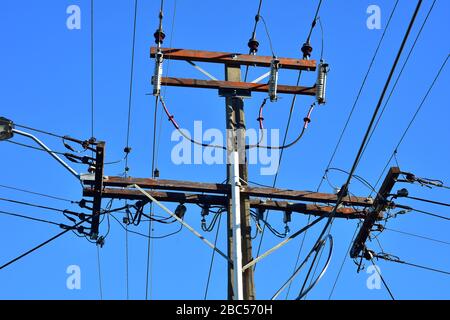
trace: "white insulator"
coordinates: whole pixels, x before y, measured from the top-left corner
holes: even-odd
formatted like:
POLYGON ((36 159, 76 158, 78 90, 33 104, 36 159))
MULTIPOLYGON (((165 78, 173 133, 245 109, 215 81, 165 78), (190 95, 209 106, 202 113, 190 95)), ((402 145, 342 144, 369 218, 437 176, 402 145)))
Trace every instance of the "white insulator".
POLYGON ((327 76, 329 69, 329 65, 321 61, 318 67, 318 75, 316 85, 316 97, 318 104, 325 104, 326 102, 326 92, 327 80, 327 76))
POLYGON ((280 62, 278 59, 274 58, 271 62, 271 67, 269 79, 269 89, 268 94, 271 102, 274 102, 278 100, 277 91, 278 82, 279 66, 280 62))
POLYGON ((153 95, 156 96, 160 94, 161 88, 161 82, 163 71, 163 53, 159 51, 159 52, 156 53, 155 59, 155 63, 154 76, 152 77, 153 91, 153 95))

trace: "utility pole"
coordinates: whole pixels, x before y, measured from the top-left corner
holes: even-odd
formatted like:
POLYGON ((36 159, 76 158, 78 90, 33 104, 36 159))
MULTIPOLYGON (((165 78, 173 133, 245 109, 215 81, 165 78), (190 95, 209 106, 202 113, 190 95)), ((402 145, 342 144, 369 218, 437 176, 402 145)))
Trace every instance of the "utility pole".
MULTIPOLYGON (((244 106, 244 98, 250 98, 253 91, 269 93, 271 100, 276 100, 276 93, 312 96, 319 95, 317 86, 304 87, 278 84, 278 71, 283 69, 313 71, 317 69, 316 60, 281 58, 232 53, 153 47, 151 51, 151 58, 157 58, 157 64, 161 64, 165 59, 185 61, 209 78, 209 80, 166 77, 162 77, 162 65, 157 65, 157 72, 152 80, 154 87, 167 86, 216 89, 221 97, 225 98, 227 141, 227 184, 204 183, 184 181, 126 177, 109 177, 103 175, 103 160, 104 144, 97 145, 97 154, 95 166, 95 178, 82 179, 84 185, 83 196, 94 198, 93 213, 100 211, 101 198, 135 200, 148 200, 148 196, 160 202, 190 203, 225 206, 227 211, 228 300, 256 300, 253 268, 247 267, 253 262, 251 234, 251 208, 279 212, 299 213, 321 217, 327 217, 332 213, 336 218, 353 219, 364 219, 368 216, 365 209, 373 206, 373 200, 369 198, 345 196, 340 207, 334 212, 332 204, 336 203, 338 198, 336 194, 248 186, 248 170, 245 139, 246 129, 244 106), (241 66, 249 66, 270 68, 270 71, 252 82, 241 82, 241 66), (193 62, 219 63, 224 65, 225 73, 225 80, 218 80, 193 62), (276 82, 259 83, 268 76, 275 78, 276 82), (129 186, 138 186, 140 191, 136 190, 129 186), (354 209, 359 206, 362 210, 354 209)), ((93 221, 92 229, 94 235, 98 228, 98 221, 93 221)), ((286 238, 277 248, 292 240, 286 238)), ((170 121, 174 117, 168 114, 170 121)), ((273 252, 275 248, 268 251, 273 252)))
POLYGON ((365 249, 366 242, 369 237, 373 227, 377 221, 383 220, 384 216, 384 211, 389 207, 390 203, 386 199, 391 192, 401 172, 398 167, 391 167, 386 177, 377 194, 372 208, 369 213, 366 217, 355 239, 350 252, 350 257, 355 258, 359 257, 360 253, 365 249))
MULTIPOLYGON (((228 253, 230 257, 235 257, 228 273, 228 300, 240 300, 236 293, 242 292, 244 300, 255 300, 255 292, 253 272, 252 268, 247 269, 242 275, 242 289, 236 282, 236 273, 242 272, 242 265, 246 264, 252 260, 251 223, 249 196, 241 195, 239 189, 239 202, 234 202, 233 195, 229 202, 227 218, 228 234, 228 253), (236 211, 234 205, 239 205, 239 217, 235 216, 236 211), (238 236, 242 239, 237 239, 234 231, 237 226, 239 229, 238 236), (233 250, 241 250, 239 254, 233 250), (234 222, 238 217, 239 223, 234 222), (235 245, 237 240, 240 245, 235 245)), ((226 104, 227 151, 227 182, 234 188, 247 185, 248 177, 248 166, 245 145, 245 134, 246 130, 243 97, 239 96, 237 90, 230 89, 220 92, 225 96, 226 104), (237 168, 238 180, 234 179, 237 168)), ((233 82, 241 82, 241 69, 239 65, 225 64, 225 80, 233 82)))

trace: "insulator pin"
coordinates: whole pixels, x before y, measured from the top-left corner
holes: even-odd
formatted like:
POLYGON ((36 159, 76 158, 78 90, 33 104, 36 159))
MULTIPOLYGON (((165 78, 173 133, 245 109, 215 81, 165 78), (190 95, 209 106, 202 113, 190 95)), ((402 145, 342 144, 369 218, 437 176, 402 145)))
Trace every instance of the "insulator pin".
POLYGON ((163 42, 166 36, 164 32, 160 29, 158 29, 154 34, 155 42, 156 44, 161 45, 163 42))
POLYGON ((251 38, 248 43, 248 48, 249 46, 250 52, 253 56, 254 55, 257 53, 259 45, 259 43, 255 38, 251 38))
POLYGON ((309 42, 305 42, 307 43, 304 43, 301 49, 301 50, 303 54, 303 58, 305 59, 309 59, 311 56, 311 52, 312 54, 313 49, 309 42))

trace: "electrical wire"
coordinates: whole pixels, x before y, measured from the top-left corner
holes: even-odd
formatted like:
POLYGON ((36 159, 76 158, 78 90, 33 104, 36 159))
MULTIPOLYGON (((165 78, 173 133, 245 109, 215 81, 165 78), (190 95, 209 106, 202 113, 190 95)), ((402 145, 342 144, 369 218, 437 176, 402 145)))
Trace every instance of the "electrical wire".
MULTIPOLYGON (((180 223, 180 227, 175 231, 161 236, 151 236, 151 239, 164 239, 172 236, 177 234, 181 232, 183 227, 180 223)), ((149 236, 142 233, 130 230, 128 230, 128 232, 148 239, 149 237, 149 236)), ((122 229, 126 230, 126 229, 120 221, 112 214, 110 215, 122 228, 122 229)))
POLYGON ((439 70, 437 74, 433 80, 421 102, 415 112, 412 118, 403 133, 400 139, 389 158, 377 181, 375 184, 376 187, 378 185, 392 160, 394 156, 398 151, 399 148, 403 142, 406 136, 416 119, 422 108, 427 100, 428 97, 435 85, 447 63, 450 55, 447 55, 439 70))
MULTIPOLYGON (((257 26, 260 19, 260 14, 263 0, 259 0, 259 3, 257 13, 255 16, 255 20, 254 27, 252 33, 251 39, 254 40, 252 39, 256 40, 256 36, 257 26)), ((248 73, 249 69, 249 67, 247 64, 245 71, 244 82, 247 82, 248 73)), ((252 54, 252 50, 251 47, 249 50, 249 54, 252 54)), ((256 54, 256 52, 253 53, 256 54)))
POLYGON ((358 230, 359 228, 359 224, 358 224, 353 235, 351 240, 350 241, 348 248, 344 256, 337 275, 335 280, 333 284, 333 286, 329 295, 328 300, 331 300, 331 298, 334 292, 338 282, 344 266, 352 246, 358 230))
MULTIPOLYGON (((311 271, 314 264, 314 260, 312 263, 310 269, 302 287, 302 288, 296 300, 300 300, 306 297, 306 296, 317 284, 322 278, 327 270, 331 261, 333 250, 334 245, 333 244, 333 239, 331 235, 329 233, 328 237, 330 244, 329 253, 325 264, 322 270, 319 275, 313 283, 311 280, 309 287, 305 289, 305 288, 309 273, 311 271)), ((313 278, 314 278, 316 271, 315 269, 312 279, 313 278)), ((324 246, 322 246, 321 252, 323 252, 324 246)), ((317 255, 315 255, 316 259, 317 255)), ((320 262, 320 258, 319 256, 319 260, 320 262)))
POLYGON ((4 211, 0 211, 0 214, 26 219, 34 221, 39 222, 60 226, 60 224, 52 221, 36 218, 23 215, 15 213, 4 211))
MULTIPOLYGON (((297 98, 296 93, 292 98, 288 117, 287 121, 282 145, 286 144, 290 126, 295 106, 297 98)), ((316 11, 307 39, 307 43, 309 43, 314 29, 316 24, 315 22, 317 19, 323 0, 320 0, 317 7, 316 11)), ((282 161, 285 149, 281 149, 280 156, 278 162, 278 167, 273 181, 272 188, 275 188, 279 174, 282 161)), ((265 233, 265 227, 264 225, 260 240, 258 244, 257 253, 257 257, 261 250, 264 237, 265 233)), ((300 83, 302 72, 300 69, 297 78, 296 85, 297 87, 300 83)), ((266 212, 265 220, 268 220, 269 211, 266 212)), ((256 263, 252 269, 256 270, 256 263)), ((308 58, 305 55, 304 58, 308 58)))
POLYGON ((268 27, 268 26, 263 16, 259 15, 260 18, 263 23, 265 30, 269 43, 270 49, 273 57, 276 57, 272 42, 272 41, 268 27))
MULTIPOLYGON (((48 151, 42 148, 26 144, 10 140, 6 140, 6 142, 20 146, 31 149, 48 153, 48 151)), ((50 151, 53 153, 59 155, 65 156, 69 156, 70 154, 70 153, 58 151, 50 151)))
POLYGON ((408 262, 401 260, 397 257, 394 257, 390 255, 383 254, 379 254, 374 256, 378 259, 381 259, 389 262, 393 262, 395 263, 402 264, 430 271, 447 275, 450 275, 450 272, 438 269, 420 265, 413 263, 408 262))
POLYGON ((449 217, 447 217, 433 213, 431 212, 418 209, 407 206, 396 204, 395 203, 395 207, 408 210, 411 211, 415 211, 415 212, 430 216, 441 219, 449 221, 450 219, 449 217))
MULTIPOLYGON (((370 73, 373 67, 386 34, 389 29, 393 17, 398 5, 399 1, 400 0, 396 0, 393 8, 391 12, 381 37, 376 48, 360 87, 344 126, 341 132, 338 140, 333 151, 326 168, 324 172, 326 173, 332 164, 333 161, 342 142, 345 132, 346 132, 360 98, 362 94, 364 88, 366 84, 370 73)), ((319 191, 324 179, 324 178, 322 178, 317 189, 319 191)))
POLYGON ((22 254, 15 258, 0 266, 0 270, 1 270, 20 260, 25 257, 37 250, 41 248, 55 240, 59 238, 68 232, 75 229, 82 224, 90 219, 94 217, 95 216, 90 216, 83 219, 72 227, 68 228, 47 240, 22 254))
POLYGON ((311 120, 311 115, 316 103, 314 102, 310 107, 307 115, 304 119, 304 124, 302 129, 300 133, 297 137, 296 139, 289 143, 283 142, 283 146, 276 146, 260 145, 260 141, 258 144, 254 145, 248 145, 247 144, 246 149, 257 148, 269 149, 274 150, 280 150, 287 149, 295 145, 301 140, 304 135, 309 123, 311 120))
MULTIPOLYGON (((159 121, 160 123, 158 133, 157 143, 156 150, 156 157, 155 155, 156 161, 155 166, 158 167, 159 151, 159 147, 161 139, 163 124, 162 120, 163 116, 163 112, 161 110, 160 115, 159 121)), ((171 30, 169 44, 169 48, 172 48, 172 45, 174 36, 175 24, 177 8, 177 0, 175 0, 174 3, 171 27, 171 30)), ((171 64, 171 57, 170 55, 167 59, 166 65, 167 67, 165 72, 165 76, 168 77, 171 64)), ((163 92, 163 96, 166 96, 166 91, 167 93, 168 86, 164 86, 163 92)))
POLYGON ((386 230, 404 235, 411 236, 409 237, 414 237, 426 240, 433 242, 439 243, 441 244, 450 245, 450 242, 439 240, 433 238, 415 234, 413 233, 402 231, 390 228, 384 227, 384 230, 386 230))
POLYGON ((134 69, 135 54, 136 34, 137 17, 138 7, 138 0, 135 0, 134 7, 133 31, 132 40, 131 60, 130 73, 129 95, 128 106, 128 116, 127 125, 126 144, 125 167, 125 172, 128 173, 128 160, 130 148, 129 146, 130 136, 131 120, 131 116, 133 101, 133 91, 134 69))
POLYGON ((29 130, 43 134, 51 136, 57 138, 64 139, 65 137, 61 135, 47 131, 39 129, 34 128, 29 126, 22 125, 20 124, 14 123, 14 126, 20 128, 29 130))
POLYGON ((228 149, 224 146, 211 144, 207 144, 200 142, 197 141, 193 139, 183 131, 178 124, 174 118, 174 117, 170 112, 162 96, 160 94, 157 98, 161 103, 166 114, 169 120, 175 128, 184 138, 188 140, 192 143, 203 147, 208 147, 217 148, 225 150, 228 149))
MULTIPOLYGON (((209 269, 207 280, 206 288, 205 289, 204 300, 208 299, 207 298, 210 282, 213 268, 216 250, 213 250, 210 264, 209 269)), ((220 232, 220 228, 222 217, 222 215, 220 215, 217 227, 217 229, 214 242, 214 247, 218 246, 217 245, 219 232, 220 232)))
POLYGON ((387 283, 384 278, 381 274, 378 268, 378 267, 373 260, 372 256, 370 259, 370 260, 374 267, 374 268, 382 281, 382 282, 387 290, 392 300, 396 300, 395 299, 387 283))
POLYGON ((406 66, 408 63, 413 52, 425 26, 432 12, 436 2, 436 0, 434 0, 425 18, 411 47, 409 52, 395 81, 381 111, 379 116, 369 137, 363 153, 364 154, 367 148, 371 141, 372 136, 378 127, 380 121, 388 105, 402 75, 404 71, 406 66))
POLYGON ((52 199, 61 201, 68 202, 73 204, 77 204, 80 202, 71 200, 68 199, 50 195, 36 192, 23 189, 15 187, 8 186, 4 185, 0 185, 1 188, 3 188, 17 191, 30 194, 36 195, 52 199))
MULTIPOLYGON (((396 56, 395 60, 389 74, 371 119, 361 144, 358 151, 346 182, 339 193, 338 198, 334 207, 331 213, 328 218, 326 223, 315 244, 312 250, 314 250, 317 246, 322 240, 322 237, 326 234, 328 229, 332 226, 334 219, 335 214, 338 207, 341 203, 345 195, 347 194, 349 185, 358 166, 361 158, 362 152, 374 123, 388 88, 401 56, 404 48, 411 32, 423 1, 419 0, 417 4, 416 8, 411 19, 406 32, 396 56)), ((315 253, 318 255, 318 252, 315 253)))
POLYGON ((432 200, 420 198, 409 196, 403 197, 406 198, 418 201, 434 204, 443 206, 450 207, 450 204, 432 200))
POLYGON ((65 210, 47 206, 35 204, 29 202, 21 201, 10 199, 4 198, 0 198, 0 201, 23 205, 32 207, 39 208, 52 211, 64 213, 75 213, 68 210, 65 210))

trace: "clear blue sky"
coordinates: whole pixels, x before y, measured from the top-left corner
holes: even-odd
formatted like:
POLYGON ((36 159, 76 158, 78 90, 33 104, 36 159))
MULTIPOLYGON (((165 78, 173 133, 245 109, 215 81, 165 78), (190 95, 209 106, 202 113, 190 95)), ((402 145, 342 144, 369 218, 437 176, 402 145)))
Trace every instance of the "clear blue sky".
MULTIPOLYGON (((1 56, 0 114, 21 124, 82 138, 90 137, 90 2, 86 0, 58 1, 21 1, 3 1, 0 12, 1 56), (70 31, 66 27, 66 8, 73 4, 80 5, 82 13, 82 29, 70 31)), ((325 1, 320 15, 324 28, 325 58, 330 64, 328 104, 317 109, 304 139, 284 155, 277 186, 301 190, 315 190, 322 176, 383 30, 368 30, 366 8, 373 3, 381 7, 383 29, 395 1, 377 0, 325 1)), ((107 162, 121 159, 125 144, 128 104, 133 8, 134 1, 95 1, 95 137, 107 142, 107 162)), ((99 289, 96 247, 83 239, 68 234, 0 272, 0 299, 99 299, 99 289), (66 289, 66 267, 79 264, 82 274, 82 290, 66 289)), ((449 1, 439 0, 356 173, 374 183, 423 96, 449 51, 449 1)), ((178 1, 173 34, 170 30, 175 0, 166 0, 164 27, 167 34, 166 47, 171 40, 173 47, 219 51, 246 52, 258 1, 178 1)), ((403 170, 450 182, 448 138, 450 134, 449 120, 449 74, 447 66, 399 150, 398 159, 403 170)), ((185 230, 175 236, 162 240, 155 240, 153 245, 151 283, 151 299, 203 299, 211 253, 210 249, 185 230)), ((150 78, 153 72, 153 61, 148 57, 158 19, 159 1, 141 1, 138 12, 131 138, 130 175, 148 178, 151 174, 151 150, 154 98, 145 94, 151 91, 150 78)), ((417 1, 401 1, 333 166, 349 171, 417 1)), ((46 154, 1 142, 1 183, 76 200, 81 198, 81 185, 46 154)), ((284 1, 264 0, 262 12, 269 28, 275 52, 279 56, 298 57, 318 1, 284 1)), ((450 278, 444 275, 386 262, 379 262, 382 272, 397 299, 450 299, 450 278)), ((224 128, 224 102, 215 91, 169 88, 164 93, 169 106, 182 126, 191 129, 194 121, 202 120, 204 128, 224 128)), ((407 261, 446 270, 450 269, 450 248, 445 245, 386 231, 379 238, 384 250, 407 261)), ((0 265, 59 232, 57 227, 0 215, 0 265)), ((111 220, 111 231, 100 254, 104 299, 122 299, 126 298, 125 273, 125 233, 117 223, 111 220)), ((225 177, 225 168, 220 165, 174 165, 170 157, 172 128, 164 115, 159 122, 162 126, 159 142, 158 165, 162 178, 220 183, 225 177)), ((292 271, 301 237, 258 264, 256 272, 256 290, 258 299, 270 298, 292 271)), ((356 221, 335 221, 332 232, 335 241, 334 256, 328 272, 308 298, 327 299, 356 225, 356 221)), ((352 259, 347 259, 333 297, 337 299, 389 299, 386 290, 367 290, 367 273, 357 274, 352 259)), ((145 280, 147 239, 129 235, 129 286, 131 299, 145 298, 145 280)), ((449 222, 412 213, 390 221, 388 227, 448 241, 449 222)), ((268 104, 265 113, 265 127, 284 130, 291 97, 284 96, 277 104, 268 104)), ((216 256, 209 297, 213 299, 226 299, 226 262, 216 256)), ((76 210, 75 205, 0 188, 0 197, 9 198, 76 210)), ((60 214, 1 202, 0 209, 65 222, 60 214)), ((298 132, 312 98, 300 97, 297 102, 290 135, 291 140, 298 132)), ((448 202, 449 191, 407 185, 412 195, 448 202)), ((257 109, 265 95, 254 94, 253 99, 245 101, 249 127, 257 127, 257 109)), ((171 76, 203 78, 197 71, 180 62, 171 62, 169 72, 171 76)), ((189 205, 185 221, 200 229, 200 209, 189 205)), ((432 1, 425 0, 406 50, 410 47, 432 1)), ((273 176, 259 176, 259 166, 251 165, 250 180, 266 184, 272 184, 273 176)), ((270 54, 268 41, 261 23, 258 29, 261 56, 270 54)), ((443 207, 403 201, 419 208, 450 216, 450 210, 443 207)), ((351 184, 351 192, 365 196, 371 191, 356 181, 351 184)), ((306 224, 307 216, 295 215, 290 230, 296 230, 306 224)), ((320 33, 318 28, 313 35, 314 58, 318 59, 320 48, 320 33)), ((63 150, 60 140, 38 135, 55 150, 63 150)), ((334 172, 329 177, 333 184, 342 186, 347 176, 334 172)), ((155 234, 162 235, 175 230, 176 226, 155 225, 155 234)), ((305 247, 309 250, 320 229, 319 225, 306 237, 305 247)), ((122 173, 124 164, 107 166, 106 175, 116 175, 122 173)), ((283 229, 281 213, 271 213, 270 220, 274 226, 283 229)), ((263 241, 263 251, 280 241, 268 234, 263 241)), ((292 71, 281 75, 282 82, 293 85, 296 75, 292 71)), ((222 78, 222 66, 206 65, 207 70, 222 78)), ((297 295, 304 273, 294 283, 290 297, 297 295)), ((226 250, 225 230, 221 229, 219 247, 226 250)), ((315 73, 303 78, 303 85, 313 85, 315 73)), ((251 70, 250 80, 263 72, 251 70)), ((333 190, 325 183, 321 190, 328 193, 333 190)), ((378 243, 368 245, 379 252, 378 243)), ((135 229, 145 232, 147 224, 135 229)), ((18 137, 16 141, 29 142, 18 137)))

